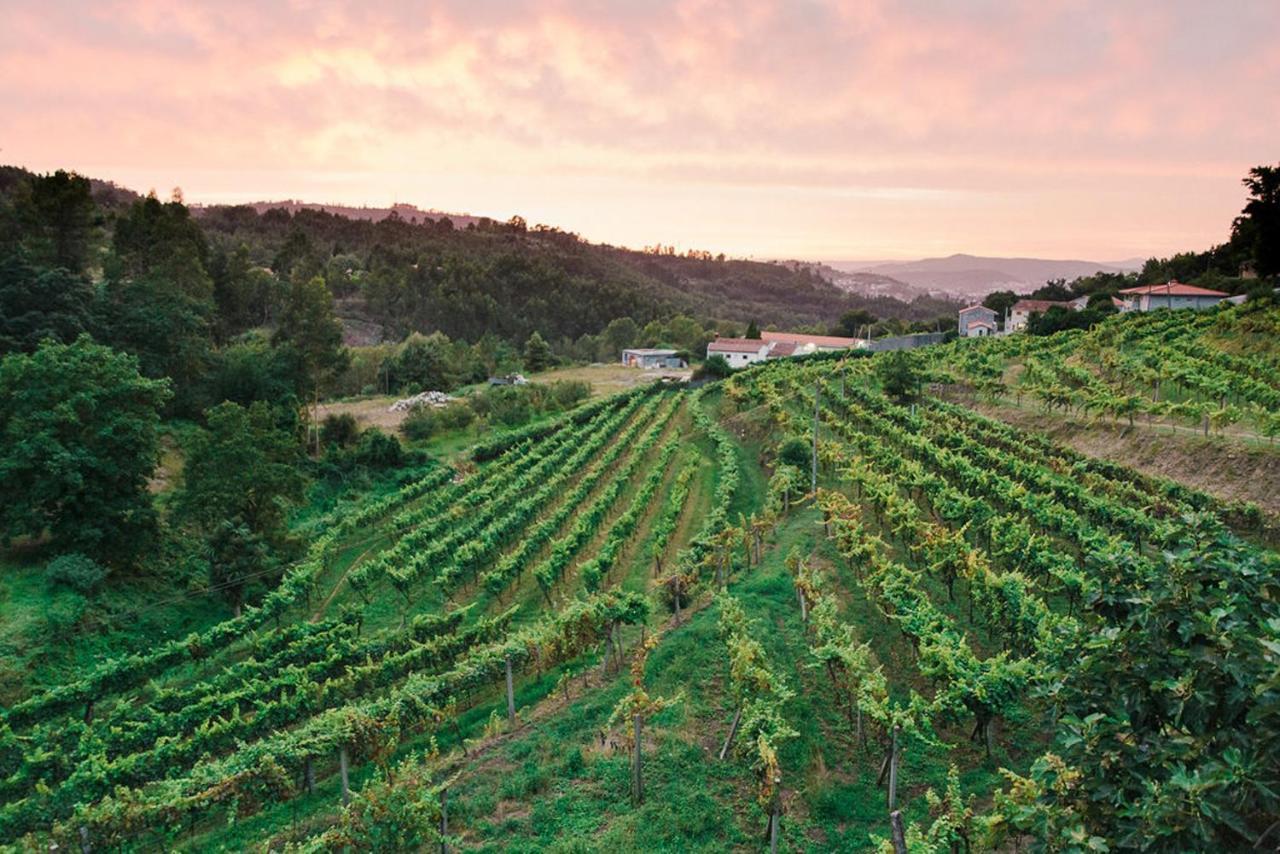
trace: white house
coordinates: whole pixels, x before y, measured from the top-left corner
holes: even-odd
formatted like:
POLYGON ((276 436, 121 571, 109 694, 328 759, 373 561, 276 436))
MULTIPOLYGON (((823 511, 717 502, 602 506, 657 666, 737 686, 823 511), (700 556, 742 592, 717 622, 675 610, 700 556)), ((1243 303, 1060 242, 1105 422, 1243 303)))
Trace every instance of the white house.
POLYGON ((1154 284, 1124 289, 1119 292, 1123 306, 1119 309, 1123 312, 1139 311, 1145 312, 1161 308, 1177 309, 1188 308, 1199 310, 1209 308, 1228 298, 1229 294, 1222 292, 1185 284, 1173 281, 1162 284, 1154 284))
POLYGON ((1018 331, 1025 328, 1031 315, 1035 313, 1043 314, 1053 307, 1058 306, 1068 309, 1072 307, 1070 303, 1050 300, 1020 299, 1011 307, 1006 324, 1006 332, 1018 331))
POLYGON ((731 367, 738 368, 757 362, 765 360, 768 356, 772 346, 770 342, 760 339, 730 338, 718 338, 708 344, 707 349, 707 358, 717 355, 723 356, 731 367))
POLYGON ((687 368, 687 362, 679 356, 678 351, 671 349, 633 348, 622 350, 622 365, 630 367, 637 367, 645 369, 682 369, 687 368))
POLYGON ((997 332, 997 315, 995 311, 980 304, 974 304, 961 309, 958 315, 958 334, 963 337, 983 337, 993 335, 997 332))

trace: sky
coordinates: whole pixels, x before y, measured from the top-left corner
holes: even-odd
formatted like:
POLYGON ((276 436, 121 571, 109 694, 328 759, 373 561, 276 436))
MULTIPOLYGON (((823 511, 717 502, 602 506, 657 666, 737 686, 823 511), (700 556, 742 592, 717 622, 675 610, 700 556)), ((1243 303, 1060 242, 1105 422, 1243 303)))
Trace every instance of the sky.
POLYGON ((417 206, 556 225, 594 240, 635 247, 657 243, 744 256, 824 260, 913 258, 963 252, 1108 261, 1202 249, 1224 240, 1246 197, 1239 181, 1253 165, 1280 162, 1280 3, 1275 0, 1078 0, 938 0, 846 2, 581 2, 241 2, 0 0, 0 161, 42 171, 67 168, 163 195, 180 186, 188 202, 213 203, 292 198, 329 203, 417 206))

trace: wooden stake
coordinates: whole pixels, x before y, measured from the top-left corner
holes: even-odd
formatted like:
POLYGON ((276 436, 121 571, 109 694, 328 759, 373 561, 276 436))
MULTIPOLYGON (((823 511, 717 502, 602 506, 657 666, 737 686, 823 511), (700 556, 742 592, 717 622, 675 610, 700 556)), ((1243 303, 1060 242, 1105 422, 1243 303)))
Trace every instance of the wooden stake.
POLYGON ((892 842, 895 854, 907 854, 908 850, 906 845, 904 828, 900 811, 894 810, 890 815, 892 842))
POLYGON ((513 681, 512 668, 510 656, 505 657, 505 676, 509 723, 515 725, 515 708, 513 690, 513 681))
POLYGON ((893 731, 890 758, 889 775, 888 806, 891 811, 896 808, 896 798, 898 778, 899 748, 899 739, 900 727, 895 725, 893 731))
POLYGON ((641 716, 635 714, 633 721, 634 747, 632 794, 633 805, 639 805, 643 803, 643 786, 641 762, 642 758, 642 747, 641 742, 642 720, 641 716))
POLYGON ((440 798, 441 811, 440 828, 441 841, 440 846, 440 854, 447 854, 448 850, 446 839, 448 832, 448 809, 447 804, 448 788, 441 789, 440 798))
POLYGON ((345 745, 340 748, 339 752, 342 801, 344 806, 350 804, 349 773, 348 775, 349 763, 349 758, 346 746, 345 745))
POLYGON ((718 755, 719 760, 725 760, 735 738, 739 728, 743 708, 739 707, 736 711, 729 731, 718 755))

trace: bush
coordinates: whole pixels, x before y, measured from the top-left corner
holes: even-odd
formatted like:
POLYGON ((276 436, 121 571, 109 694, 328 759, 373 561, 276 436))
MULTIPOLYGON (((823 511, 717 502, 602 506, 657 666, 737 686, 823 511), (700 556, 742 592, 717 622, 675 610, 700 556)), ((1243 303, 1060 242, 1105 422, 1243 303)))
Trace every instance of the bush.
POLYGON ((436 410, 436 417, 439 428, 444 429, 458 429, 465 428, 475 420, 475 412, 470 405, 463 401, 456 401, 436 410))
POLYGON ((799 437, 793 437, 786 440, 780 447, 778 453, 778 461, 782 464, 793 466, 807 471, 811 466, 811 442, 799 437))
POLYGON ((437 412, 433 407, 425 406, 419 406, 410 411, 401 424, 401 430, 410 440, 423 440, 429 438, 439 431, 440 424, 437 412))
POLYGON ((51 587, 65 587, 83 594, 91 593, 101 585, 108 575, 108 570, 83 554, 73 553, 59 556, 50 562, 46 568, 46 580, 51 587))
POLYGON ((360 432, 358 423, 355 417, 349 413, 331 414, 324 418, 321 428, 321 441, 327 446, 347 447, 354 443, 358 437, 360 432))
POLYGON ((733 370, 723 355, 717 355, 710 356, 702 365, 697 367, 693 373, 693 379, 722 379, 729 376, 733 370))
POLYGON ((403 447, 395 436, 388 435, 376 428, 370 428, 361 434, 360 439, 353 456, 356 463, 369 468, 389 468, 401 466, 404 461, 403 447))
POLYGON ((585 381, 575 380, 558 380, 548 385, 548 395, 555 408, 561 410, 571 409, 589 397, 591 392, 591 385, 585 381))

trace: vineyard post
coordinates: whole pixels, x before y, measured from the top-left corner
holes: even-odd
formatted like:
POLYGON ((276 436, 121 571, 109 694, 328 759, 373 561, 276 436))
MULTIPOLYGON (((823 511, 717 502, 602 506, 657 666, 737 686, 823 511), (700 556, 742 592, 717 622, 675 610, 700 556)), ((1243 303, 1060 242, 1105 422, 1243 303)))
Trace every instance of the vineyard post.
POLYGON ((890 815, 892 842, 895 854, 907 854, 908 850, 906 845, 904 828, 900 811, 894 810, 890 815))
POLYGON ((515 708, 513 690, 513 681, 511 660, 510 655, 505 657, 505 677, 509 724, 515 725, 515 708))
POLYGON ((90 854, 91 848, 88 828, 84 825, 79 825, 79 832, 80 846, 82 854, 90 854))
POLYGON ((889 767, 888 796, 888 805, 890 810, 894 810, 896 806, 896 799, 898 776, 900 725, 895 725, 893 729, 889 767))
POLYGON ((817 481, 818 427, 819 406, 820 386, 819 382, 815 382, 814 391, 814 406, 812 436, 811 469, 811 492, 816 496, 817 481))
POLYGON ((770 806, 769 831, 770 849, 770 854, 776 854, 778 847, 780 828, 780 793, 775 791, 770 806))
POLYGON ((344 807, 350 803, 349 774, 349 759, 347 747, 344 745, 340 749, 339 754, 342 800, 344 807))
POLYGON ((448 826, 448 808, 447 804, 448 794, 448 787, 441 789, 440 796, 441 815, 440 822, 440 834, 441 838, 440 849, 440 854, 447 854, 448 850, 447 840, 448 826))
POLYGON ((718 757, 721 761, 725 760, 728 754, 739 728, 743 708, 739 706, 736 711, 729 731, 723 744, 718 757))
POLYGON ((633 804, 638 806, 643 803, 643 785, 641 763, 642 755, 641 734, 642 720, 640 715, 636 713, 633 717, 634 746, 632 794, 633 804))

